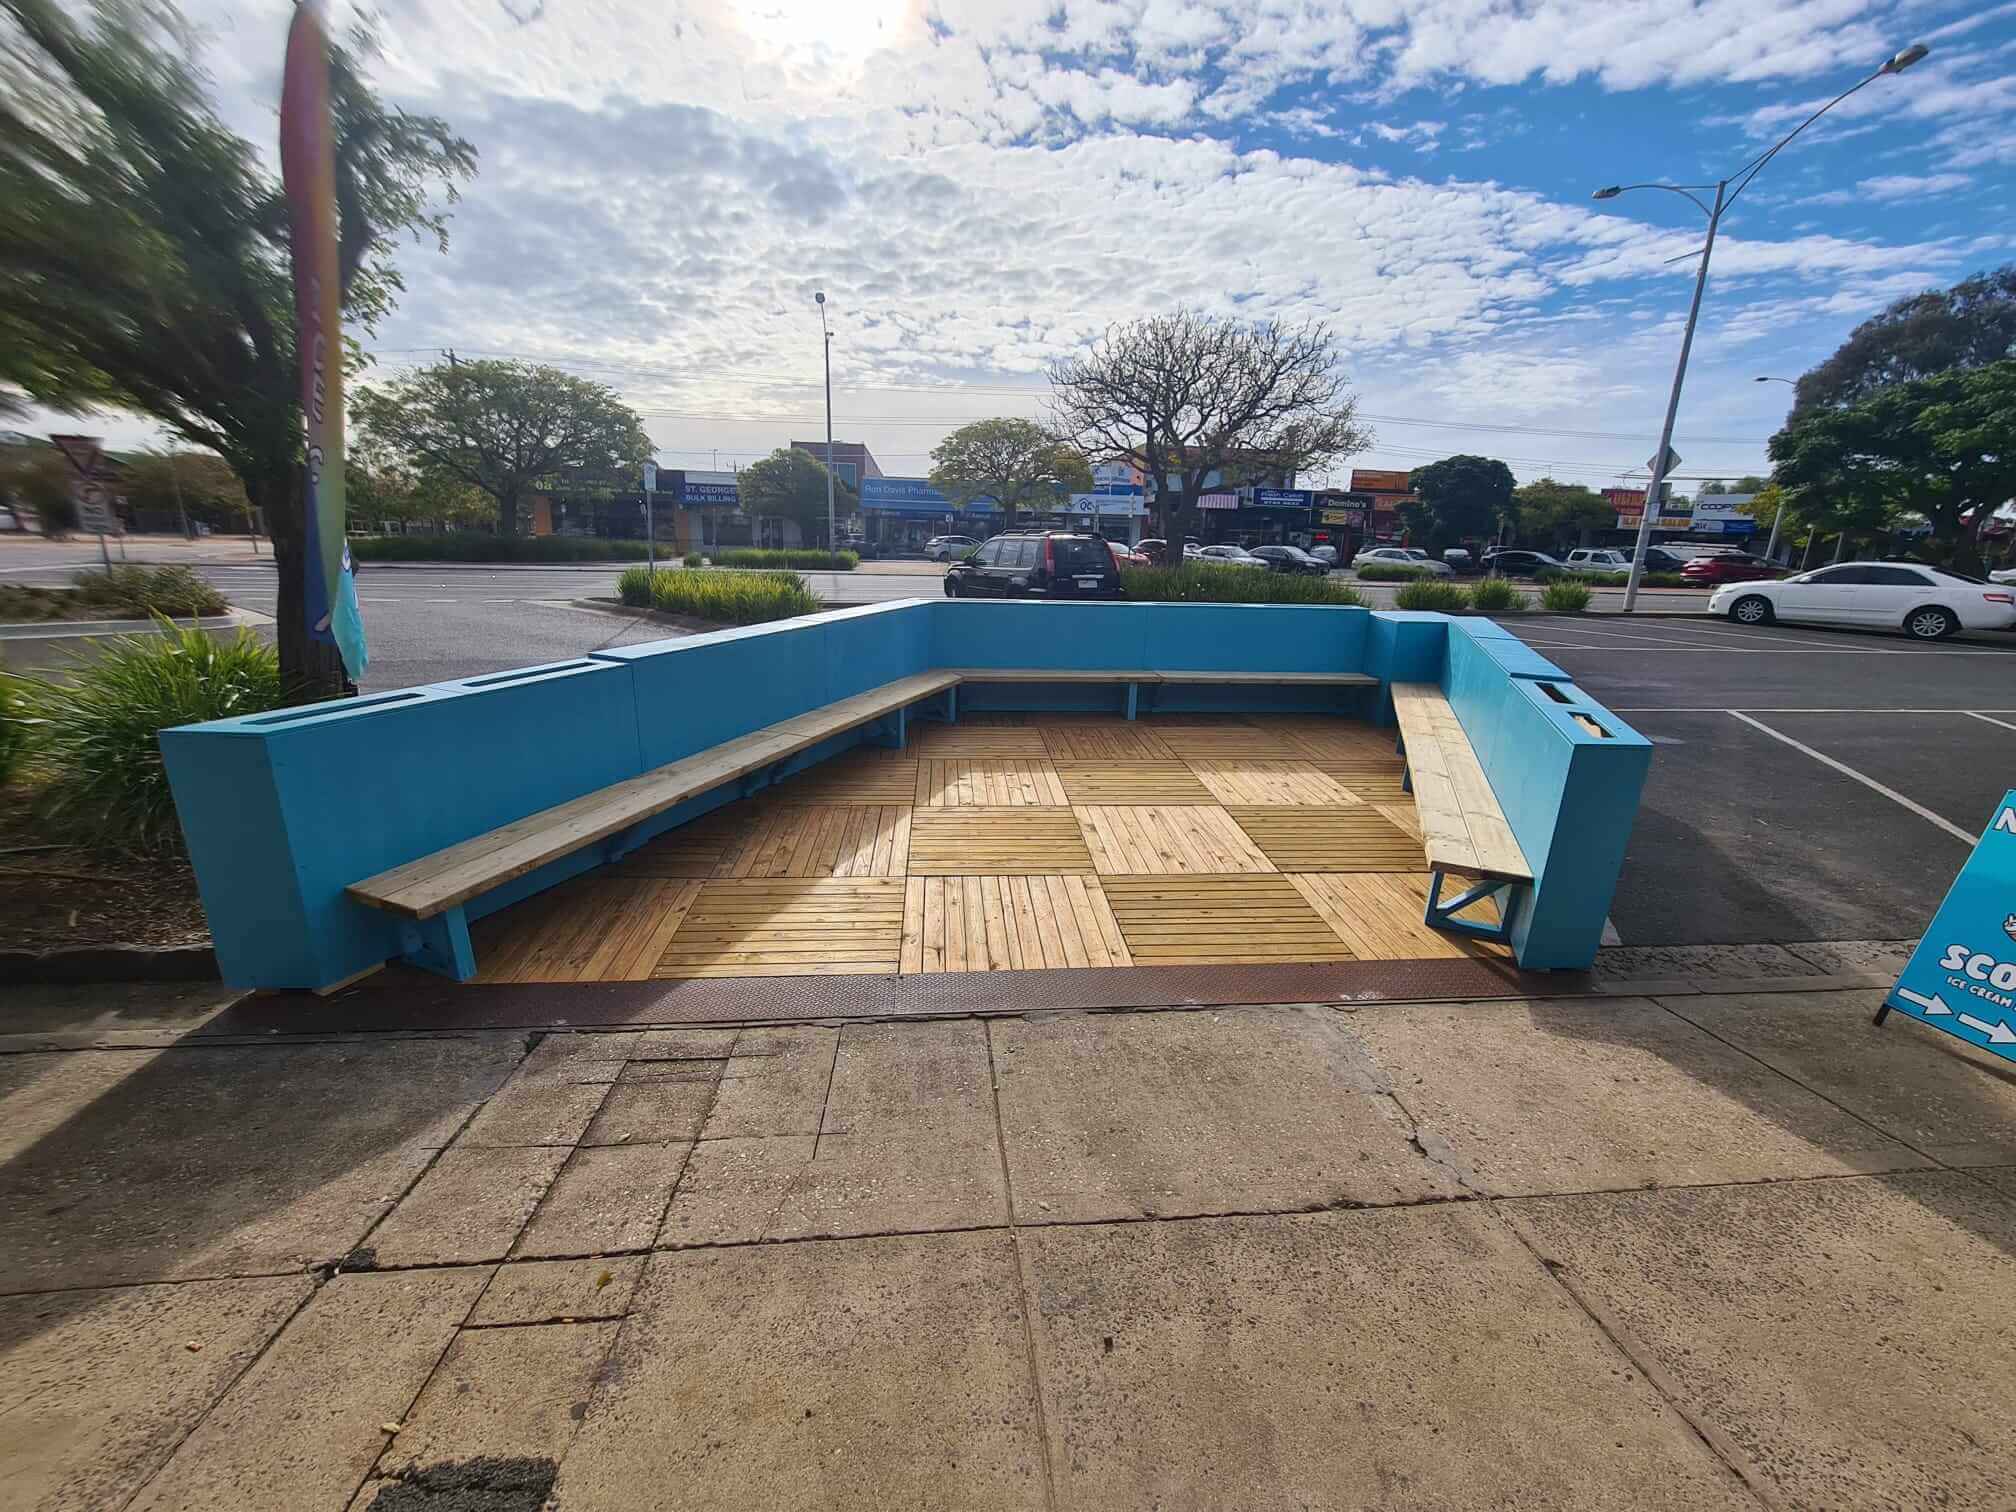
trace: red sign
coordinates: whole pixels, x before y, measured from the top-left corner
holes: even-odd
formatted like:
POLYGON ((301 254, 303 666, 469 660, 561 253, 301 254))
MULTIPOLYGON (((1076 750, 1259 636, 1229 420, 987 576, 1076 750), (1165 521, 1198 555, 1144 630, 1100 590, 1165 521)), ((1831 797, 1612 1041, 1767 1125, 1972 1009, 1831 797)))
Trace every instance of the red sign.
POLYGON ((1409 473, 1404 471, 1353 469, 1351 475, 1350 492, 1397 493, 1410 492, 1409 473))

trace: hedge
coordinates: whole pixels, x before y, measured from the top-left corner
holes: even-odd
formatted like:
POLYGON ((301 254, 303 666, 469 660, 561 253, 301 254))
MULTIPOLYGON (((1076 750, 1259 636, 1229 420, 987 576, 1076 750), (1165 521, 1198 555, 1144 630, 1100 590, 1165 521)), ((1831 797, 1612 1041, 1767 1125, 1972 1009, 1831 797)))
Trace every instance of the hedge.
POLYGON ((632 567, 620 576, 617 593, 626 606, 651 609, 737 626, 790 618, 818 612, 822 602, 794 572, 761 572, 730 574, 632 567))
MULTIPOLYGON (((649 551, 646 541, 558 535, 507 537, 458 532, 439 535, 408 535, 351 538, 349 546, 356 561, 503 562, 644 561, 649 551)), ((675 554, 661 544, 658 555, 667 560, 675 554)))
POLYGON ((1407 581, 1439 575, 1424 565, 1418 568, 1408 568, 1390 564, 1369 563, 1354 570, 1360 581, 1380 582, 1407 581))
POLYGON ((1144 602, 1190 602, 1306 604, 1364 607, 1367 601, 1350 586, 1321 578, 1226 566, 1216 567, 1188 563, 1180 567, 1121 567, 1122 584, 1129 599, 1144 602))
POLYGON ((714 566, 733 568, 750 568, 772 570, 820 570, 853 571, 858 565, 859 555, 850 551, 832 552, 814 549, 775 549, 733 548, 712 552, 709 558, 714 566))

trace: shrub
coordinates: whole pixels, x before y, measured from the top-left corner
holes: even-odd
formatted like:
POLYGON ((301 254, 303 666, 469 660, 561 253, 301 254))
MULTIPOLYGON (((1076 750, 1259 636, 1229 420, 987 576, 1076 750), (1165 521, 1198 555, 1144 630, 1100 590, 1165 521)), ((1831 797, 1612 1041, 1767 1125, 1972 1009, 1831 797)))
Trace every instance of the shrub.
POLYGON ((1452 582, 1430 579, 1420 579, 1402 586, 1395 595, 1395 607, 1404 610, 1458 613, 1470 606, 1471 596, 1465 588, 1452 582))
POLYGON ((1414 569, 1383 563, 1369 563, 1354 570, 1360 581, 1379 582, 1409 581, 1433 575, 1426 568, 1414 569))
POLYGON ((818 612, 822 603, 794 572, 764 572, 743 574, 693 573, 665 568, 653 573, 641 567, 624 571, 617 587, 623 604, 704 619, 730 625, 747 625, 818 612))
MULTIPOLYGON (((1567 581, 1583 583, 1595 587, 1625 587, 1628 581, 1628 572, 1579 569, 1558 570, 1544 569, 1535 574, 1539 581, 1567 581)), ((1647 572, 1641 579, 1641 587, 1679 588, 1698 586, 1678 573, 1661 573, 1647 572)))
POLYGON ((9 691, 18 700, 34 764, 48 775, 45 812, 89 842, 118 850, 161 852, 179 848, 180 834, 157 737, 164 728, 272 709, 282 702, 277 651, 244 629, 228 640, 215 638, 194 626, 180 627, 157 615, 160 634, 112 638, 58 679, 8 678, 9 691))
POLYGON ((712 558, 715 566, 734 568, 852 571, 858 566, 859 555, 850 551, 833 552, 811 549, 770 549, 734 548, 717 551, 712 558))
POLYGON ((0 680, 0 787, 11 781, 20 763, 25 748, 28 729, 20 716, 19 701, 11 681, 0 680))
POLYGON ((1363 607, 1367 601, 1349 585, 1309 576, 1282 574, 1225 566, 1206 566, 1188 563, 1180 567, 1121 567, 1121 577, 1126 596, 1134 601, 1303 604, 1363 607))
POLYGON ((1490 578, 1478 583, 1470 592, 1471 607, 1482 612, 1501 612, 1521 610, 1527 607, 1526 597, 1508 580, 1501 578, 1490 578))
POLYGON ((438 535, 411 535, 353 538, 349 543, 353 558, 361 562, 378 561, 553 562, 580 561, 645 561, 650 551, 645 541, 557 535, 507 537, 461 532, 438 535))
POLYGON ((1547 611, 1561 613, 1578 613, 1586 611, 1593 597, 1593 590, 1586 584, 1569 581, 1552 581, 1545 586, 1542 593, 1542 605, 1547 611))
POLYGON ((122 565, 103 571, 88 571, 75 575, 76 592, 82 603, 105 611, 106 618, 186 617, 223 614, 229 608, 221 594, 191 569, 180 566, 154 567, 122 565))

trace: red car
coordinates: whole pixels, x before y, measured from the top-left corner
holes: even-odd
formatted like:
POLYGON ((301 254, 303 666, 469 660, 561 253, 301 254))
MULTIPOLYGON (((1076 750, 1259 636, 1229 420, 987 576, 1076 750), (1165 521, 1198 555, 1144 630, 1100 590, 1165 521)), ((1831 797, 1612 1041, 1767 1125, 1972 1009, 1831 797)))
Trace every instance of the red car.
POLYGON ((1776 578, 1782 576, 1784 570, 1760 558, 1742 552, 1727 552, 1693 558, 1681 568, 1681 576, 1694 585, 1709 586, 1776 578))

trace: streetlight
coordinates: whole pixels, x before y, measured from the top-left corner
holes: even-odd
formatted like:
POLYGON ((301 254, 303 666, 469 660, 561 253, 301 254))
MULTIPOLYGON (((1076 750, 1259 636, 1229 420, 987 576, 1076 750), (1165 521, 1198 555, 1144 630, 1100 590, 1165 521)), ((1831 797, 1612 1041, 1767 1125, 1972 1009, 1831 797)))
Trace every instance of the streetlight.
POLYGON ((825 307, 826 298, 823 291, 816 291, 814 297, 820 312, 822 327, 825 385, 826 436, 827 551, 835 550, 834 470, 830 354, 831 332, 827 325, 825 307))
MULTIPOLYGON (((1766 561, 1774 560, 1776 548, 1779 541, 1785 510, 1782 503, 1775 509, 1771 534, 1767 546, 1766 561)), ((1761 375, 1754 378, 1755 383, 1778 382, 1797 388, 1796 380, 1768 375, 1761 375)))
POLYGON ((1925 57, 1930 49, 1916 43, 1891 57, 1879 68, 1819 108, 1773 146, 1715 184, 1682 185, 1651 183, 1607 186, 1594 192, 1592 198, 1601 202, 1637 189, 1655 189, 1680 195, 1694 204, 1708 219, 1706 240, 1699 252, 1697 278, 1657 450, 1651 462, 1651 474, 1625 593, 1624 612, 1634 611, 1662 486, 1670 464, 1672 435, 1712 253, 1722 214, 1772 158, 1822 115, 1881 76, 1900 73, 1925 57), (1712 208, 1692 191, 1714 189, 1712 208))

